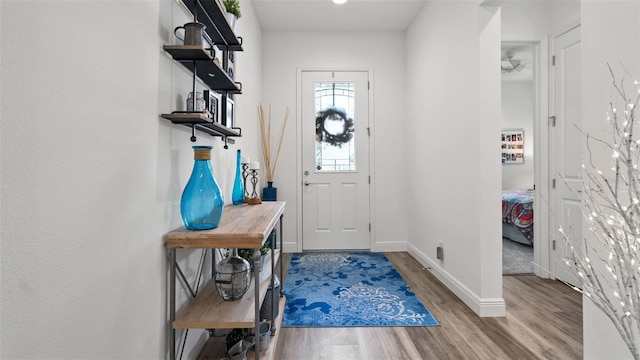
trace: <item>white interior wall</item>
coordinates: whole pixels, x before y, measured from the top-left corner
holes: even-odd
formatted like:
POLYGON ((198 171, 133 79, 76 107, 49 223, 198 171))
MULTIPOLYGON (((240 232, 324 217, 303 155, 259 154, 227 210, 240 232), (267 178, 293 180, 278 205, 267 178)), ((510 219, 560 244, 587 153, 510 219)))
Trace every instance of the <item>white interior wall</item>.
POLYGON ((300 156, 296 147, 297 135, 300 131, 300 119, 295 119, 297 69, 311 68, 338 69, 372 69, 373 112, 369 114, 373 143, 371 150, 372 201, 373 251, 400 251, 406 249, 407 235, 407 203, 414 199, 403 184, 407 173, 406 150, 406 124, 404 106, 405 95, 404 72, 404 38, 402 32, 313 32, 263 31, 263 104, 272 103, 274 127, 279 129, 285 107, 289 107, 291 112, 277 169, 274 178, 274 183, 278 188, 278 198, 288 202, 288 214, 284 223, 284 233, 285 251, 301 251, 301 210, 299 197, 301 184, 300 156), (294 215, 294 210, 297 205, 298 219, 294 215))
POLYGON ((501 176, 500 172, 501 162, 496 157, 501 158, 500 137, 500 124, 498 120, 501 116, 501 77, 499 67, 501 60, 501 10, 499 6, 480 6, 478 10, 479 28, 479 83, 476 89, 478 93, 478 119, 484 119, 478 133, 480 140, 479 152, 480 156, 480 171, 478 192, 480 193, 480 206, 482 210, 479 216, 481 226, 480 231, 481 250, 480 257, 481 286, 479 294, 481 298, 480 316, 506 316, 505 302, 502 298, 502 287, 501 194, 501 176))
POLYGON ((483 315, 504 315, 504 303, 502 299, 500 260, 500 230, 499 105, 499 21, 495 24, 494 14, 486 14, 473 2, 427 2, 406 34, 407 144, 407 161, 414 169, 407 185, 416 192, 413 197, 421 200, 409 203, 409 251, 422 263, 432 267, 433 272, 452 290, 475 311, 483 315), (488 75, 478 73, 483 65, 491 65, 493 60, 495 70, 488 75), (445 260, 436 260, 436 248, 442 242, 445 260), (460 226, 460 213, 470 214, 463 219, 465 226, 460 226), (497 107, 481 107, 485 101, 497 107), (491 205, 486 202, 494 195, 491 205))
MULTIPOLYGON (((606 139, 611 139, 603 130, 608 128, 605 117, 609 102, 613 99, 610 74, 606 64, 610 63, 617 77, 624 77, 628 84, 640 79, 640 1, 621 1, 617 2, 599 1, 583 1, 581 5, 582 61, 582 102, 583 126, 588 133, 606 139)), ((585 359, 632 359, 631 354, 624 344, 619 334, 607 318, 584 297, 583 301, 584 354, 585 359)), ((594 163, 606 170, 610 165, 610 151, 599 147, 594 147, 594 163)), ((627 90, 629 94, 633 94, 634 88, 632 87, 627 90)))
POLYGON ((501 4, 502 20, 502 28, 501 32, 503 41, 526 41, 547 36, 549 31, 551 16, 550 6, 554 1, 528 1, 506 1, 501 4))
MULTIPOLYGON (((191 84, 189 74, 165 54, 161 45, 174 42, 173 28, 189 20, 174 0, 144 1, 91 2, 79 1, 0 1, 1 95, 2 100, 0 133, 1 177, 1 259, 2 279, 1 358, 119 358, 158 359, 167 357, 167 258, 162 235, 182 224, 179 211, 180 196, 194 164, 189 129, 160 118, 159 114, 181 108, 191 84)), ((236 148, 258 151, 253 123, 246 120, 260 98, 260 32, 249 2, 243 4, 243 18, 237 23, 237 32, 245 38, 245 53, 239 56, 237 76, 244 84, 244 94, 237 99, 238 123, 247 135, 225 151, 220 140, 200 133, 197 144, 214 146, 212 166, 227 199, 230 199, 236 148)), ((192 277, 199 253, 180 256, 188 267, 187 276, 192 277)), ((191 357, 191 341, 185 354, 191 357)))
POLYGON ((520 164, 514 164, 502 165, 502 190, 525 190, 533 188, 534 180, 534 163, 533 159, 534 153, 533 129, 534 113, 534 85, 533 81, 502 81, 502 123, 501 125, 503 129, 524 129, 524 163, 520 164))

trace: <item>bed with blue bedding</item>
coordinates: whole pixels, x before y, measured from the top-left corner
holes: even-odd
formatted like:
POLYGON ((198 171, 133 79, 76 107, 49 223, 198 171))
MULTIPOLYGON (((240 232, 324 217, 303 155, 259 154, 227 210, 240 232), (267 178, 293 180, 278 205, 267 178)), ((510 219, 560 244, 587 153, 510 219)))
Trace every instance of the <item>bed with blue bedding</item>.
POLYGON ((507 238, 513 241, 528 245, 533 245, 533 195, 533 191, 513 190, 504 190, 502 193, 502 209, 503 231, 503 237, 507 238))

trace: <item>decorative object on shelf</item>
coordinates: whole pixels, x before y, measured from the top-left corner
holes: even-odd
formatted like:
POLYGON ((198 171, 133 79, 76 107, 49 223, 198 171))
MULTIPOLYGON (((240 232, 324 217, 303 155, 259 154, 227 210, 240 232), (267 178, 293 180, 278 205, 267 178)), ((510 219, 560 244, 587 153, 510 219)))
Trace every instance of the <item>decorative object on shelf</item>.
POLYGON ((240 4, 239 0, 223 0, 223 4, 226 10, 228 22, 232 29, 234 29, 236 20, 240 18, 241 16, 240 4))
POLYGON ((353 138, 354 130, 354 120, 348 116, 344 110, 334 107, 329 107, 318 112, 316 118, 316 140, 320 142, 324 142, 333 146, 340 147, 344 144, 349 142, 353 138))
POLYGON ((221 124, 229 128, 233 128, 235 123, 234 118, 234 102, 230 95, 225 95, 222 100, 223 110, 221 118, 221 124))
POLYGON ((217 291, 224 300, 231 301, 241 299, 250 287, 250 263, 238 255, 238 249, 232 247, 231 253, 228 257, 220 261, 215 267, 215 283, 217 291))
POLYGON ((183 25, 184 26, 179 26, 174 29, 174 35, 179 39, 183 41, 184 45, 205 46, 204 31, 207 27, 203 24, 198 22, 190 22, 183 25), (184 30, 184 39, 182 39, 178 36, 177 31, 181 29, 184 30))
POLYGON ((229 360, 247 360, 247 352, 254 346, 253 342, 246 340, 241 340, 230 348, 227 353, 229 357, 229 360))
POLYGON ((226 335, 226 339, 225 339, 227 350, 229 350, 229 349, 240 341, 245 339, 249 334, 249 329, 247 328, 234 328, 226 335))
POLYGON ((266 179, 268 186, 263 189, 263 200, 268 201, 277 201, 277 188, 273 186, 273 178, 277 164, 283 141, 285 128, 288 120, 289 108, 286 108, 284 118, 277 141, 277 146, 275 149, 275 153, 272 153, 271 132, 271 105, 269 105, 268 112, 268 119, 266 119, 262 105, 261 103, 258 108, 261 141, 263 156, 266 172, 266 179))
POLYGON ((201 230, 212 229, 218 227, 223 213, 224 201, 220 188, 213 174, 210 162, 212 146, 193 146, 194 152, 194 166, 189 180, 182 194, 180 207, 182 219, 186 228, 190 230, 201 230))
POLYGON ((232 203, 235 205, 240 205, 244 204, 245 193, 241 171, 241 159, 242 155, 241 154, 241 150, 237 150, 236 171, 233 189, 232 192, 232 203))
POLYGON ((259 163, 257 162, 251 162, 250 165, 249 169, 251 178, 250 180, 252 185, 252 192, 249 199, 248 203, 253 205, 257 204, 261 204, 262 202, 258 196, 256 190, 257 185, 258 181, 259 167, 259 163))
MULTIPOLYGON (((249 262, 252 268, 251 270, 253 271, 253 255, 254 249, 238 249, 238 255, 249 262)), ((268 253, 270 249, 270 243, 268 239, 260 249, 261 256, 259 272, 263 270, 263 266, 265 259, 265 257, 268 253)))
POLYGON ((228 51, 225 53, 226 57, 225 58, 226 62, 223 62, 223 64, 227 73, 231 80, 235 79, 234 78, 234 62, 235 56, 233 51, 228 51))
POLYGON ((203 90, 203 96, 205 103, 205 109, 209 111, 209 117, 213 122, 218 123, 220 122, 219 113, 221 95, 214 91, 208 90, 203 90))
POLYGON ((245 340, 249 334, 249 329, 245 328, 233 328, 226 336, 225 342, 227 350, 227 354, 230 358, 237 359, 246 359, 246 354, 247 350, 251 348, 252 342, 245 340))
MULTIPOLYGON (((279 314, 279 308, 276 301, 276 306, 274 306, 273 297, 273 289, 270 284, 260 311, 260 319, 262 320, 273 321, 279 314)), ((280 288, 281 284, 279 279, 277 275, 273 274, 274 279, 274 283, 276 298, 277 299, 280 292, 280 288)), ((272 327, 272 332, 275 332, 275 326, 272 327)))
POLYGON ((271 331, 271 327, 269 323, 267 322, 261 322, 259 326, 259 334, 258 339, 259 343, 261 351, 264 351, 268 349, 270 344, 271 331))
POLYGON ((267 182, 267 187, 262 188, 262 200, 265 201, 277 201, 277 188, 273 186, 273 182, 267 182))
POLYGON ((203 97, 203 93, 201 92, 196 92, 195 99, 194 98, 193 92, 189 92, 186 102, 186 107, 187 111, 189 111, 194 112, 192 111, 200 112, 205 111, 205 101, 203 97), (194 103, 195 105, 195 111, 194 108, 194 103))
POLYGON ((247 185, 247 179, 249 175, 249 166, 250 158, 246 156, 242 156, 241 162, 242 166, 242 174, 244 191, 245 191, 244 203, 248 203, 250 196, 247 185))
POLYGON ((640 165, 640 138, 638 134, 638 120, 635 112, 640 103, 640 86, 637 80, 631 84, 623 79, 617 80, 612 69, 608 64, 614 92, 609 95, 609 109, 604 120, 610 127, 607 132, 608 140, 584 133, 587 150, 582 167, 583 183, 580 196, 581 221, 559 229, 566 253, 565 262, 574 273, 578 282, 574 288, 585 296, 611 320, 635 360, 640 359, 640 306, 638 284, 640 253, 638 246, 640 223, 640 177, 637 170, 640 165))

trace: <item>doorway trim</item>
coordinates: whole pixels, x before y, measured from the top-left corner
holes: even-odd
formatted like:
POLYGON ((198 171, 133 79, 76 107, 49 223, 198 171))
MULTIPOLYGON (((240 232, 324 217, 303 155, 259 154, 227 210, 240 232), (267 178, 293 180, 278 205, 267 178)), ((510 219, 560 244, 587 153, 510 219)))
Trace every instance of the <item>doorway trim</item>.
POLYGON ((501 43, 523 43, 530 44, 533 50, 534 74, 533 78, 534 86, 534 182, 535 187, 534 198, 535 219, 534 224, 534 275, 543 278, 550 278, 550 261, 551 257, 549 217, 550 194, 549 157, 549 88, 550 75, 549 36, 541 37, 501 37, 501 43))
POLYGON ((303 248, 302 239, 303 235, 302 192, 303 183, 302 168, 303 170, 301 152, 302 154, 302 99, 301 95, 302 85, 302 72, 329 72, 333 71, 340 72, 367 72, 369 85, 368 98, 369 117, 368 121, 369 133, 367 143, 369 154, 369 175, 371 176, 369 186, 369 220, 371 225, 371 229, 369 235, 369 247, 370 251, 376 251, 375 242, 375 211, 375 198, 371 195, 375 193, 375 177, 371 174, 375 174, 374 159, 375 159, 374 144, 373 140, 375 132, 375 115, 373 103, 374 99, 374 69, 361 67, 296 67, 296 120, 296 162, 296 199, 295 203, 296 213, 296 244, 294 249, 291 245, 283 249, 286 252, 302 252, 303 248))

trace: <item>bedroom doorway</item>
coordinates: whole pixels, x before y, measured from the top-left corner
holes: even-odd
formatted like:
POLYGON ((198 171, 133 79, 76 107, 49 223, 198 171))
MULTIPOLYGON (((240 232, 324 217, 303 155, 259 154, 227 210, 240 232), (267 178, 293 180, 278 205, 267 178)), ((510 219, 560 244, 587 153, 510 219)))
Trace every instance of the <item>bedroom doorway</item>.
POLYGON ((535 125, 537 103, 537 83, 536 78, 538 70, 535 64, 537 44, 529 42, 502 42, 501 47, 502 120, 501 144, 502 148, 502 188, 503 192, 502 205, 503 247, 503 275, 522 274, 534 274, 534 242, 533 203, 535 193, 536 168, 534 156, 536 152, 535 125))

